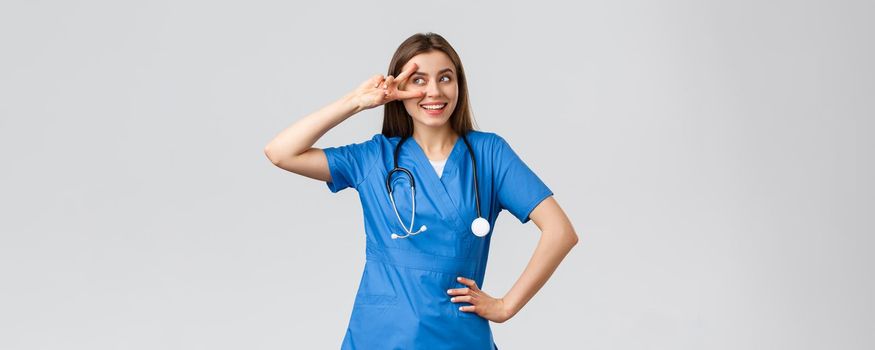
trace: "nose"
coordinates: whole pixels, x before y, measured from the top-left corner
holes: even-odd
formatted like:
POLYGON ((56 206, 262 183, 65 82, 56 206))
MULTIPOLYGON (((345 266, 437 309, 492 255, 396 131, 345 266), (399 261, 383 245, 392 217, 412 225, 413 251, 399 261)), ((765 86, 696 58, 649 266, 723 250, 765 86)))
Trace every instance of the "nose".
POLYGON ((440 96, 441 92, 439 88, 438 89, 438 84, 436 80, 433 80, 429 81, 426 87, 426 95, 429 97, 435 97, 440 96))

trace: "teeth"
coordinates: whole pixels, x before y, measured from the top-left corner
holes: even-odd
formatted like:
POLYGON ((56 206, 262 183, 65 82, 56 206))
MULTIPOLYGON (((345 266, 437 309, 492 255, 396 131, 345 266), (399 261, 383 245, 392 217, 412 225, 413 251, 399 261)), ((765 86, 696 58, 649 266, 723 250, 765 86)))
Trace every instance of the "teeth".
POLYGON ((426 109, 435 110, 443 108, 446 105, 444 104, 441 104, 437 105, 422 105, 422 107, 426 109))

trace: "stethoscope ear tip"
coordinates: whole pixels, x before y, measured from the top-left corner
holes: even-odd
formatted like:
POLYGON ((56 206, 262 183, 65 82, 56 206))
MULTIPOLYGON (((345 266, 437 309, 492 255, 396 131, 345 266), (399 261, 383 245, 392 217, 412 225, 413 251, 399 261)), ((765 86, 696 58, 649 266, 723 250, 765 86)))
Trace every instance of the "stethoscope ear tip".
POLYGON ((422 225, 420 229, 420 231, 426 231, 427 229, 426 225, 422 225))
POLYGON ((399 237, 400 236, 394 233, 392 233, 391 236, 392 239, 398 239, 399 237))

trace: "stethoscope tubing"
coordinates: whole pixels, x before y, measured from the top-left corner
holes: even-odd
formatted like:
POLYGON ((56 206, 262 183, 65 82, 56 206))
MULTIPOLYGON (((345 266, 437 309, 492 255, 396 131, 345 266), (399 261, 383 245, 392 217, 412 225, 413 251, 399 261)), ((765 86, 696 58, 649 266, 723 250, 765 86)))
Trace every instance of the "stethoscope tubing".
MULTIPOLYGON (((426 229, 424 225, 421 229, 414 233, 412 229, 414 225, 415 209, 415 181, 412 172, 408 169, 398 166, 398 160, 400 149, 403 144, 410 136, 403 136, 396 146, 393 155, 393 169, 386 175, 386 187, 394 211, 401 226, 408 233, 404 237, 414 235, 426 229), (405 173, 410 182, 412 208, 410 224, 409 228, 405 227, 395 204, 393 190, 391 184, 392 175, 399 171, 405 173)), ((461 135, 472 161, 473 177, 476 209, 478 218, 482 218, 480 206, 480 200, 479 189, 476 165, 476 158, 472 148, 465 135, 461 135)), ((395 233, 392 237, 395 238, 395 233)))

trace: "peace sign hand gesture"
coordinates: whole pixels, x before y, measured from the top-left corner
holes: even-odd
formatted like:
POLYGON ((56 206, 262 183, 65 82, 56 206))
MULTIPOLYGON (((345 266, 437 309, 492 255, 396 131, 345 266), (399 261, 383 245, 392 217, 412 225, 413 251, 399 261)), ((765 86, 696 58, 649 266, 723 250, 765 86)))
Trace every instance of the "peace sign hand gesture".
POLYGON ((369 109, 389 102, 395 100, 400 100, 414 98, 420 98, 425 96, 425 91, 409 91, 403 90, 404 84, 409 76, 416 70, 417 66, 414 62, 411 67, 404 71, 396 77, 389 75, 385 77, 381 75, 376 75, 365 81, 355 90, 351 94, 353 99, 358 106, 360 110, 369 109))

